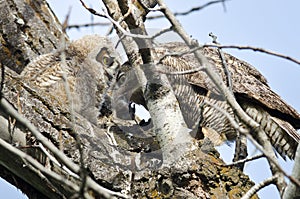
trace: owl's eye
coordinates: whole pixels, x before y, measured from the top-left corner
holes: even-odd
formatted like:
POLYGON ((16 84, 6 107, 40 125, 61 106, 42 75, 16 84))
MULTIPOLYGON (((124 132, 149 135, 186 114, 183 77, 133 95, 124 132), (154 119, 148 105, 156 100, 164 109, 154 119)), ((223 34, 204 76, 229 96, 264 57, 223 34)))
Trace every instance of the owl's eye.
POLYGON ((113 62, 114 59, 112 57, 108 56, 104 56, 102 59, 102 63, 107 66, 111 66, 113 62))
POLYGON ((104 47, 105 48, 102 48, 98 54, 97 53, 96 60, 106 66, 111 66, 113 64, 114 58, 115 57, 111 57, 109 54, 108 49, 104 47))
POLYGON ((117 79, 116 79, 119 85, 121 85, 125 82, 126 76, 125 78, 125 73, 124 72, 120 72, 117 77, 117 79))

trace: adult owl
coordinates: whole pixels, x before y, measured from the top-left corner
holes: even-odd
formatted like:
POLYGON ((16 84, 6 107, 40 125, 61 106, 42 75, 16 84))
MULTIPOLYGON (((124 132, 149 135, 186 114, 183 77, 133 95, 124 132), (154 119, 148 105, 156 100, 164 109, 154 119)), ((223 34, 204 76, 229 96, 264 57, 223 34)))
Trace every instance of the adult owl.
POLYGON ((110 85, 109 84, 113 78, 115 71, 119 65, 119 57, 116 53, 111 42, 108 38, 97 35, 89 35, 72 42, 63 50, 57 50, 48 54, 42 55, 38 57, 27 65, 21 74, 21 80, 30 85, 30 87, 35 89, 43 96, 50 97, 50 100, 60 106, 65 107, 71 99, 75 111, 85 117, 90 121, 95 123, 101 107, 104 103, 105 95, 110 85), (68 84, 70 91, 69 97, 66 93, 66 80, 68 84), (65 59, 61 57, 64 55, 65 59))
MULTIPOLYGON (((196 126, 201 133, 211 138, 216 145, 220 144, 226 140, 231 140, 235 139, 237 134, 228 118, 220 109, 225 111, 241 125, 243 125, 234 114, 232 110, 205 72, 200 70, 196 73, 174 74, 168 72, 186 71, 192 69, 199 68, 199 64, 192 53, 181 55, 177 55, 190 50, 184 43, 174 42, 158 45, 155 49, 158 61, 161 57, 161 65, 160 69, 167 72, 167 76, 181 108, 187 126, 192 129, 196 126)), ((253 118, 267 134, 273 146, 283 158, 288 157, 293 159, 300 139, 300 137, 296 130, 300 128, 300 116, 298 112, 287 104, 268 86, 266 78, 262 74, 249 64, 225 53, 225 60, 231 75, 232 89, 237 101, 247 114, 253 118)), ((136 87, 136 78, 132 70, 121 76, 124 80, 122 92, 128 90, 127 98, 128 102, 134 102, 146 106, 140 88, 136 87)), ((213 68, 220 76, 225 83, 229 80, 218 52, 215 48, 206 48, 201 49, 202 54, 207 58, 213 68)))

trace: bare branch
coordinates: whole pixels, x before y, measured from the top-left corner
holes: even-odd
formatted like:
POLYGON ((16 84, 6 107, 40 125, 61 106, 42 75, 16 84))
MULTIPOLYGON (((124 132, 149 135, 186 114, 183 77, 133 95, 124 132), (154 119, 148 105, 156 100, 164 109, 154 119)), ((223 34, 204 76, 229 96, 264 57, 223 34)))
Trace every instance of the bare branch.
POLYGON ((166 28, 159 31, 153 35, 152 34, 152 39, 156 39, 154 38, 161 36, 163 34, 173 30, 172 27, 168 27, 170 28, 166 28))
POLYGON ((244 134, 248 134, 249 132, 248 130, 243 128, 237 123, 233 117, 231 117, 229 113, 219 107, 214 104, 211 103, 206 100, 205 99, 203 103, 207 104, 218 111, 222 114, 226 116, 226 117, 234 128, 238 131, 244 134))
POLYGON ((105 16, 115 25, 118 29, 119 30, 126 36, 134 38, 147 39, 152 39, 152 36, 146 35, 137 34, 133 34, 129 32, 124 29, 123 28, 119 23, 119 22, 116 21, 111 18, 108 14, 108 13, 105 12, 105 16))
MULTIPOLYGON (((235 154, 233 160, 233 161, 237 161, 246 157, 247 157, 247 142, 246 135, 239 132, 237 132, 236 140, 235 145, 235 154)), ((227 80, 227 85, 231 93, 233 93, 233 87, 232 82, 231 73, 229 70, 227 63, 227 61, 222 50, 219 48, 217 48, 217 51, 221 60, 225 76, 227 80)), ((208 36, 212 37, 214 45, 215 44, 219 45, 221 44, 217 42, 217 36, 212 33, 212 32, 208 34, 210 35, 208 36)), ((238 166, 242 171, 244 167, 244 163, 242 162, 238 164, 236 164, 237 168, 238 166)))
POLYGON ((205 44, 201 47, 209 47, 226 48, 230 48, 242 50, 252 50, 256 52, 260 52, 264 53, 278 57, 291 61, 299 65, 300 65, 300 60, 298 60, 292 57, 282 54, 268 50, 261 48, 250 46, 232 45, 228 45, 210 44, 205 44))
MULTIPOLYGON (((149 39, 153 42, 153 40, 157 37, 158 37, 167 32, 172 31, 172 27, 167 28, 163 29, 152 35, 149 39)), ((128 34, 127 35, 128 31, 126 34, 121 35, 115 46, 115 48, 117 48, 122 40, 127 36, 131 36, 128 34)), ((135 38, 135 36, 133 37, 134 38, 135 38)), ((138 38, 140 37, 136 37, 137 38, 138 38)), ((135 33, 134 35, 136 35, 135 33)))
POLYGON ((102 17, 106 18, 106 15, 99 13, 95 10, 94 9, 89 7, 85 4, 83 0, 80 0, 81 3, 84 8, 88 10, 91 14, 102 17))
POLYGON ((92 23, 76 24, 69 25, 68 24, 67 29, 71 29, 74 28, 79 29, 83 27, 87 27, 102 26, 107 26, 111 25, 111 23, 103 22, 94 22, 96 23, 92 23))
POLYGON ((164 74, 175 75, 183 75, 195 73, 200 71, 205 70, 205 67, 202 66, 188 70, 178 71, 172 71, 158 70, 156 71, 164 74))
POLYGON ((173 56, 180 57, 184 55, 192 53, 196 51, 197 50, 202 49, 202 46, 198 46, 200 47, 191 48, 188 50, 180 52, 168 52, 164 53, 160 58, 159 56, 159 59, 154 63, 157 64, 161 63, 163 59, 169 56, 173 56))
POLYGON ((261 154, 254 156, 250 157, 240 160, 233 162, 229 164, 226 164, 226 166, 234 166, 239 164, 244 163, 255 160, 261 158, 266 157, 262 154, 261 154))
MULTIPOLYGON (((152 36, 146 35, 137 34, 133 34, 125 30, 120 24, 121 23, 114 20, 114 19, 110 17, 108 13, 103 9, 104 14, 102 14, 87 6, 83 1, 84 0, 80 0, 85 9, 87 9, 90 13, 95 15, 98 16, 107 18, 111 23, 117 27, 119 31, 120 31, 126 36, 134 38, 147 39, 152 39, 152 36)), ((123 20, 122 18, 121 22, 123 20)))
MULTIPOLYGON (((234 165, 249 161, 260 158, 264 156, 267 156, 268 152, 262 147, 257 142, 249 133, 248 130, 241 127, 240 126, 226 111, 215 105, 210 103, 209 102, 205 100, 203 103, 205 103, 209 105, 226 116, 226 117, 230 122, 233 127, 238 131, 244 135, 248 136, 247 137, 257 149, 263 153, 263 155, 260 155, 244 159, 244 160, 237 161, 230 164, 228 166, 234 165)), ((292 176, 294 175, 290 175, 277 163, 279 162, 273 162, 281 172, 295 184, 299 186, 300 188, 300 181, 296 178, 292 176)))
POLYGON ((276 182, 276 180, 277 176, 273 176, 265 180, 264 181, 257 184, 250 189, 241 199, 249 199, 257 192, 261 189, 267 186, 276 182))
MULTIPOLYGON (((219 48, 217 48, 219 54, 224 70, 224 72, 227 78, 227 84, 229 85, 227 85, 230 91, 233 92, 232 89, 233 87, 232 83, 231 74, 228 68, 228 65, 227 65, 225 57, 223 51, 219 48)), ((218 44, 216 45, 220 45, 221 44, 217 42, 217 36, 213 35, 213 33, 209 33, 209 37, 210 35, 213 39, 213 43, 218 44)))
MULTIPOLYGON (((189 10, 181 12, 174 12, 174 16, 183 16, 188 15, 194 12, 199 11, 203 9, 208 7, 209 6, 220 3, 224 4, 223 5, 225 11, 226 9, 226 8, 224 3, 230 0, 214 0, 216 1, 211 1, 203 5, 191 8, 189 10)), ((165 16, 163 15, 157 15, 155 16, 148 16, 147 19, 155 19, 162 18, 165 16)), ((153 9, 148 9, 151 10, 153 11, 153 9)))
POLYGON ((0 64, 1 68, 1 75, 0 90, 0 97, 1 99, 3 94, 2 93, 4 87, 5 73, 5 66, 2 64, 0 64))
MULTIPOLYGON (((295 184, 300 187, 300 181, 287 173, 280 165, 278 162, 279 161, 273 161, 273 159, 268 159, 269 162, 270 160, 285 177, 286 177, 295 184)), ((247 138, 251 141, 254 146, 260 151, 268 158, 268 151, 265 150, 253 137, 249 134, 247 134, 247 138)))
POLYGON ((161 59, 161 60, 167 56, 180 56, 194 52, 205 47, 210 47, 221 48, 229 48, 243 50, 252 50, 256 52, 259 52, 282 58, 288 60, 297 64, 300 65, 300 60, 298 60, 292 57, 282 54, 268 50, 261 48, 250 46, 233 45, 229 45, 211 44, 204 44, 202 45, 197 46, 199 47, 195 47, 183 52, 177 53, 167 53, 159 59, 161 59))

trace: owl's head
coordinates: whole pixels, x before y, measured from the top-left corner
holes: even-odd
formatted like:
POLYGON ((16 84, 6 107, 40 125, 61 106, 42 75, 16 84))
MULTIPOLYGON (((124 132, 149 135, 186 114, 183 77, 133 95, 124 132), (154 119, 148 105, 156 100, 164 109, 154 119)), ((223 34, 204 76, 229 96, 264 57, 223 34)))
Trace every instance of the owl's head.
POLYGON ((82 60, 85 66, 88 65, 87 69, 91 70, 92 73, 99 76, 105 75, 109 78, 111 78, 115 75, 117 70, 120 65, 121 60, 119 54, 118 54, 109 38, 97 35, 87 35, 80 39, 72 42, 71 46, 78 52, 80 52, 81 56, 83 60, 82 60))

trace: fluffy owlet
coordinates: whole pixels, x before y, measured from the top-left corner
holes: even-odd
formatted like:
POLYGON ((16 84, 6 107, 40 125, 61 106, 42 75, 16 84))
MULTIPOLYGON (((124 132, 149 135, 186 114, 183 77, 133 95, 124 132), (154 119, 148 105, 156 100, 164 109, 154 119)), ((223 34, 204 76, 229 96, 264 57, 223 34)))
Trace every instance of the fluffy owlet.
POLYGON ((119 64, 119 58, 114 49, 112 44, 108 38, 95 35, 88 35, 67 45, 65 50, 57 50, 51 53, 40 56, 25 67, 21 74, 21 79, 33 88, 54 100, 60 105, 62 106, 66 105, 69 100, 72 100, 73 106, 75 111, 85 117, 94 124, 98 115, 100 106, 104 99, 104 95, 115 72, 119 64), (67 97, 63 75, 64 74, 69 85, 70 91, 70 96, 67 97), (63 66, 62 55, 62 51, 65 56, 65 63, 63 66))
MULTIPOLYGON (((295 129, 300 129, 300 116, 298 112, 287 104, 269 87, 265 78, 251 65, 228 54, 224 54, 229 72, 231 73, 232 87, 233 92, 238 102, 245 112, 255 120, 267 134, 274 148, 279 152, 282 157, 294 158, 297 147, 300 140, 300 136, 295 129)), ((223 141, 236 139, 236 132, 227 117, 221 112, 214 107, 225 110, 232 118, 237 120, 231 108, 220 94, 210 79, 205 72, 200 70, 199 72, 181 75, 167 74, 168 78, 176 96, 188 127, 193 128, 197 126, 202 133, 213 139, 214 144, 219 144, 223 141)), ((165 56, 161 61, 161 68, 163 71, 174 72, 183 71, 198 68, 199 65, 192 52, 181 56, 171 55, 165 56)), ((131 82, 136 82, 133 71, 125 73, 126 79, 122 89, 130 91, 127 97, 128 101, 132 101, 145 106, 145 100, 141 97, 142 93, 140 89, 136 87, 131 82)), ((227 77, 219 54, 217 50, 213 48, 203 48, 202 53, 208 60, 213 68, 221 77, 224 82, 227 83, 227 77)), ((189 49, 184 43, 175 42, 159 45, 155 51, 160 58, 167 53, 173 54, 185 52, 189 49)), ((242 123, 238 121, 242 126, 242 123)))

